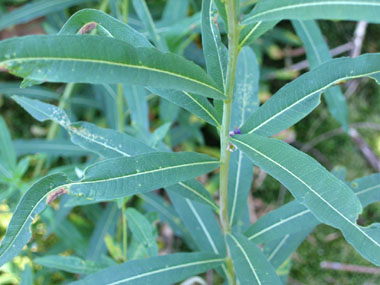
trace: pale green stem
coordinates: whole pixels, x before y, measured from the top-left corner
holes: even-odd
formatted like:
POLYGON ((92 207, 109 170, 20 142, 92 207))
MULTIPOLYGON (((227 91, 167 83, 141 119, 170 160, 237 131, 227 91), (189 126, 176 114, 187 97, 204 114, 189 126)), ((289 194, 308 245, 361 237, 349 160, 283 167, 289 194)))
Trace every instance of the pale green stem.
POLYGON ((127 237, 128 239, 127 233, 128 235, 127 228, 127 221, 128 223, 126 216, 126 209, 125 204, 126 206, 126 202, 123 198, 122 211, 122 219, 123 243, 123 253, 124 261, 127 261, 128 257, 127 256, 127 237))
MULTIPOLYGON (((220 136, 221 144, 221 150, 220 157, 221 161, 220 172, 220 219, 223 229, 224 235, 231 233, 231 228, 229 224, 228 209, 228 179, 230 155, 231 154, 229 144, 229 136, 232 108, 233 96, 235 84, 235 79, 237 60, 239 52, 239 33, 240 31, 237 17, 236 4, 236 0, 226 0, 225 5, 227 13, 228 25, 228 55, 227 80, 225 94, 227 98, 224 102, 223 109, 223 117, 220 136)), ((235 275, 230 256, 229 250, 228 248, 227 262, 227 268, 229 275, 229 282, 235 285, 235 275)))
POLYGON ((109 0, 102 0, 102 1, 99 7, 99 10, 105 12, 107 9, 109 2, 109 0))
POLYGON ((127 25, 128 21, 129 7, 129 0, 123 0, 121 9, 122 11, 123 19, 124 23, 126 23, 127 25))

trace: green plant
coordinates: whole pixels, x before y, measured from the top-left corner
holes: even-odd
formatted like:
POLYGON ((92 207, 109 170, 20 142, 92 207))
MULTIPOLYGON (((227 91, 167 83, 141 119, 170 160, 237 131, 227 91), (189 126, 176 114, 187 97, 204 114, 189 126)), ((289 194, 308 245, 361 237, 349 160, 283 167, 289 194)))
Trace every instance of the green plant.
MULTIPOLYGON (((50 255, 35 258, 35 263, 73 273, 89 274, 75 282, 86 284, 148 284, 158 281, 168 284, 214 269, 227 283, 256 284, 277 284, 286 279, 289 256, 317 224, 323 223, 339 229, 347 241, 365 258, 376 265, 380 265, 380 236, 379 223, 364 228, 355 222, 365 206, 379 200, 380 176, 376 174, 358 179, 349 184, 343 182, 344 178, 329 172, 311 157, 282 141, 269 137, 294 125, 318 106, 323 92, 332 116, 347 130, 347 112, 344 98, 337 84, 353 78, 368 77, 378 80, 380 69, 380 54, 367 54, 354 58, 332 58, 314 19, 364 20, 377 23, 380 1, 338 0, 260 1, 249 11, 254 1, 222 0, 202 0, 201 13, 180 22, 163 35, 157 27, 167 27, 175 13, 164 13, 164 19, 156 26, 144 0, 132 0, 133 6, 148 38, 126 24, 98 10, 84 9, 73 15, 56 35, 31 36, 0 41, 0 67, 24 79, 21 85, 29 90, 44 90, 30 87, 45 82, 67 82, 59 107, 18 95, 11 97, 37 120, 54 122, 49 130, 48 139, 55 139, 59 124, 69 134, 72 142, 86 151, 97 154, 82 165, 78 162, 72 164, 71 171, 56 171, 38 180, 25 192, 15 210, 0 248, 0 264, 4 264, 17 255, 31 238, 30 226, 39 214, 58 197, 65 197, 64 205, 70 207, 108 202, 102 216, 96 219, 96 227, 86 256, 82 251, 88 242, 79 238, 73 251, 83 257, 50 255), (259 69, 255 53, 248 45, 284 19, 291 19, 298 34, 304 43, 312 70, 304 74, 282 88, 269 100, 259 108, 258 91, 259 69), (172 152, 173 142, 168 133, 178 113, 178 105, 217 129, 220 135, 220 156, 218 160, 207 155, 193 152, 172 152), (73 122, 64 109, 75 87, 75 83, 93 84, 97 92, 114 94, 116 104, 110 114, 116 113, 115 130, 102 128, 86 122, 73 122), (253 165, 260 167, 284 185, 296 199, 264 216, 250 226, 247 199, 253 177, 253 165), (154 224, 159 218, 152 214, 147 216, 127 205, 134 195, 158 212, 161 220, 167 221, 193 252, 158 256, 157 234, 154 224), (178 55, 192 42, 184 39, 197 25, 201 28, 202 45, 207 71, 178 55), (146 102, 148 94, 158 94, 163 110, 162 125, 150 134, 146 102), (219 167, 219 206, 203 185, 193 178, 212 172, 219 167), (120 213, 122 217, 120 248, 112 236, 120 213), (168 204, 161 196, 149 192, 164 187, 173 205, 168 204), (127 127, 124 101, 128 102, 132 125, 127 127), (227 34, 228 50, 223 43, 220 31, 227 34), (104 257, 107 249, 112 259, 104 257), (214 216, 219 213, 220 226, 214 216), (128 237, 127 225, 133 238, 128 237)), ((1 155, 6 169, 0 168, 3 181, 18 184, 27 167, 22 161, 17 165, 12 149, 9 135, 5 135, 1 155)), ((175 9, 186 16, 188 1, 168 1, 168 11, 175 9)), ((51 219, 53 232, 65 216, 60 209, 51 219)), ((128 0, 118 7, 125 22, 128 18, 128 0)), ((36 176, 40 175, 45 162, 43 157, 36 168, 36 176)), ((195 132, 193 126, 184 124, 180 126, 187 132, 195 132)), ((7 134, 5 124, 1 121, 2 134, 7 134)), ((65 1, 74 5, 85 1, 65 1)))

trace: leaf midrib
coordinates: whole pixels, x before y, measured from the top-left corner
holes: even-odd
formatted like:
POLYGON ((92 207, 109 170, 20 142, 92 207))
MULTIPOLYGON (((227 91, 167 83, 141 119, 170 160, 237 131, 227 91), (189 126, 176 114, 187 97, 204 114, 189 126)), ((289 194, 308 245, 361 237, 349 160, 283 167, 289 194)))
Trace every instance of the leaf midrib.
POLYGON ((126 175, 119 176, 106 179, 102 179, 90 181, 82 181, 71 183, 70 182, 70 186, 87 184, 100 183, 107 182, 115 180, 123 179, 136 176, 145 175, 162 171, 165 171, 171 169, 181 168, 189 166, 201 165, 210 164, 217 164, 220 162, 216 161, 203 161, 201 162, 195 162, 177 165, 161 168, 143 171, 138 173, 133 173, 126 175))
POLYGON ((368 2, 356 1, 358 2, 346 1, 325 1, 323 2, 317 2, 307 3, 295 4, 277 8, 272 9, 258 13, 249 17, 243 21, 243 25, 245 23, 250 23, 254 21, 254 19, 262 16, 268 14, 274 13, 280 11, 289 10, 299 8, 318 6, 337 5, 360 6, 380 6, 380 3, 368 2))
POLYGON ((221 262, 221 261, 225 260, 221 258, 218 259, 214 259, 199 261, 192 262, 184 264, 177 265, 156 270, 153 271, 140 274, 127 278, 114 282, 106 284, 111 285, 118 284, 145 277, 147 276, 156 274, 181 268, 199 265, 209 263, 221 262))
MULTIPOLYGON (((289 221, 303 215, 312 212, 308 209, 305 210, 300 212, 286 218, 287 219, 282 219, 282 220, 271 225, 254 234, 247 238, 250 240, 254 239, 268 231, 289 221)), ((373 186, 360 190, 360 191, 355 193, 356 196, 358 196, 367 192, 372 191, 372 190, 380 187, 380 185, 375 185, 377 186, 373 186)))
POLYGON ((124 67, 136 69, 146 70, 150 71, 169 75, 175 77, 190 81, 208 88, 215 91, 220 94, 224 97, 224 93, 217 88, 213 86, 193 78, 185 76, 181 74, 171 72, 164 70, 142 65, 138 65, 109 61, 97 59, 91 59, 87 58, 87 59, 64 57, 53 57, 23 57, 12 59, 5 60, 0 62, 0 66, 2 65, 6 66, 15 62, 19 64, 23 61, 73 61, 89 63, 94 63, 107 65, 124 67))
POLYGON ((360 74, 353 76, 348 76, 342 77, 333 81, 330 83, 304 96, 279 112, 270 117, 248 132, 248 134, 250 134, 266 125, 267 124, 285 112, 297 105, 301 103, 305 100, 314 95, 328 88, 341 81, 358 78, 363 77, 367 77, 377 73, 379 73, 380 69, 376 71, 360 74))

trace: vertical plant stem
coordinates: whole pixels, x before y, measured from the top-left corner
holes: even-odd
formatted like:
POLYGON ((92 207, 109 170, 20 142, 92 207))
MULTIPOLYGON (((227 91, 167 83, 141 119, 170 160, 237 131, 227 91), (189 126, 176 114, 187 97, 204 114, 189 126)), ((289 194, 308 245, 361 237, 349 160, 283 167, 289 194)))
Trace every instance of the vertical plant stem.
POLYGON ((123 0, 121 9, 122 11, 123 19, 124 23, 126 23, 127 25, 128 21, 129 7, 129 0, 123 0))
POLYGON ((107 9, 109 2, 109 0, 102 0, 102 1, 99 7, 99 10, 105 12, 107 9))
MULTIPOLYGON (((75 83, 68 83, 65 87, 64 91, 59 101, 59 103, 58 107, 62 109, 65 109, 68 101, 71 95, 75 85, 75 83)), ((57 122, 52 122, 48 130, 47 136, 47 140, 51 140, 55 138, 58 131, 59 126, 57 122)), ((41 172, 45 162, 45 157, 42 157, 38 162, 34 171, 33 175, 34 177, 38 176, 41 172)))
POLYGON ((124 102, 123 93, 123 87, 121 83, 117 84, 117 103, 118 121, 118 130, 121 132, 125 131, 124 130, 125 115, 124 112, 124 106, 123 100, 124 102))
POLYGON ((237 20, 235 0, 230 0, 225 2, 228 16, 228 44, 229 42, 228 51, 227 82, 225 94, 227 98, 224 102, 223 109, 223 118, 221 130, 221 151, 220 155, 221 159, 220 178, 220 197, 221 201, 220 212, 220 217, 225 233, 229 233, 231 231, 228 220, 228 176, 230 155, 229 146, 229 133, 232 110, 232 105, 235 82, 235 77, 238 53, 239 53, 238 47, 239 33, 239 29, 237 20))
MULTIPOLYGON (((220 219, 223 229, 224 235, 225 235, 231 232, 231 228, 229 224, 228 209, 228 179, 230 155, 231 153, 229 149, 229 134, 232 109, 233 96, 235 84, 236 68, 239 51, 239 33, 240 31, 237 17, 238 13, 236 9, 236 0, 226 0, 225 5, 227 13, 228 25, 228 54, 227 81, 225 93, 227 98, 224 102, 223 109, 223 116, 220 139, 221 139, 221 151, 220 156, 221 160, 220 175, 220 219)), ((228 249, 228 254, 226 262, 230 280, 230 283, 235 284, 235 274, 228 249)))
POLYGON ((123 197, 122 210, 122 226, 123 244, 123 255, 125 263, 128 259, 127 252, 127 234, 128 234, 127 230, 127 226, 126 209, 126 202, 123 197))

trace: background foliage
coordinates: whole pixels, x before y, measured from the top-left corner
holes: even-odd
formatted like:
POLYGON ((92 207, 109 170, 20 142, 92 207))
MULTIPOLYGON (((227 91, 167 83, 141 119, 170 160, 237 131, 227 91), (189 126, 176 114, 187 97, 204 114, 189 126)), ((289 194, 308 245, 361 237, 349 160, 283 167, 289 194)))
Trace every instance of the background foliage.
MULTIPOLYGON (((1 201, 0 236, 4 235, 13 211, 22 195, 39 176, 64 171, 70 177, 82 177, 85 166, 94 162, 97 158, 70 142, 65 126, 78 128, 84 125, 59 124, 50 121, 38 122, 22 109, 29 102, 13 95, 25 96, 60 106, 68 115, 71 122, 87 121, 102 127, 119 129, 117 86, 107 85, 71 84, 64 85, 51 83, 19 90, 20 80, 2 71, 0 75, 0 108, 1 114, 0 127, 2 159, 8 155, 12 172, 10 176, 2 168, 1 201), (14 153, 10 145, 11 137, 14 153)), ((92 273, 104 267, 124 261, 122 220, 119 207, 110 203, 82 205, 80 199, 67 202, 62 195, 60 202, 56 201, 32 224, 32 242, 23 254, 1 268, 0 284, 30 284, 30 277, 38 284, 58 284, 74 280, 78 275, 92 273), (66 255, 78 255, 96 261, 95 255, 108 251, 109 258, 101 264, 80 259, 63 260, 43 258, 63 252, 66 255), (94 232, 102 229, 106 230, 102 235, 106 242, 97 248, 96 240, 92 238, 94 232), (86 249, 88 245, 99 252, 86 249), (57 265, 64 269, 56 271, 57 265)), ((19 1, 0 2, 0 39, 29 34, 53 34, 58 32, 71 15, 83 8, 101 8, 119 20, 124 20, 128 8, 128 24, 152 38, 153 43, 162 50, 170 50, 206 67, 203 55, 199 12, 202 6, 201 1, 147 1, 149 10, 156 23, 156 27, 149 26, 148 15, 134 2, 125 7, 125 1, 58 1, 19 1), (33 10, 27 5, 36 5, 33 10), (166 44, 160 37, 168 39, 166 44)), ((324 97, 320 106, 304 119, 278 136, 297 148, 305 151, 330 170, 345 174, 347 182, 379 171, 380 140, 379 89, 373 80, 365 78, 341 83, 341 91, 347 102, 348 125, 341 120, 341 124, 330 115, 324 97)), ((135 88, 122 101, 127 102, 125 117, 129 124, 123 130, 148 143, 150 147, 165 149, 163 142, 179 151, 195 151, 217 157, 219 146, 218 136, 213 128, 205 123, 217 124, 220 119, 217 113, 210 113, 200 110, 197 117, 169 102, 179 95, 168 92, 166 100, 151 94, 158 91, 135 88)), ((320 267, 323 261, 374 267, 348 245, 339 231, 326 225, 319 225, 307 237, 288 261, 279 269, 285 276, 290 269, 288 283, 376 284, 380 282, 379 275, 333 270, 320 267)), ((166 253, 188 250, 194 242, 184 230, 184 225, 171 215, 176 212, 164 200, 165 196, 143 194, 128 201, 128 259, 134 259, 166 253), (136 243, 143 240, 143 248, 136 243), (139 231, 139 224, 145 231, 139 231), (158 207, 166 207, 162 212, 158 207)), ((259 101, 264 103, 283 86, 308 70, 302 40, 296 35, 297 25, 284 20, 272 30, 251 44, 260 65, 259 101)), ((351 22, 317 21, 325 39, 336 55, 353 55, 380 51, 376 36, 379 32, 379 25, 351 22)), ((290 193, 278 182, 256 167, 250 198, 251 221, 292 200, 290 193)), ((380 206, 378 201, 366 207, 358 222, 362 227, 380 221, 380 206)), ((207 190, 203 197, 210 203, 214 203, 209 197, 216 195, 218 174, 200 177, 207 190)), ((248 11, 254 1, 241 1, 241 6, 248 11)), ((202 277, 216 284, 221 281, 209 274, 202 277)), ((218 29, 224 29, 220 16, 217 20, 218 29)), ((136 42, 139 46, 150 46, 150 42, 136 42)), ((226 35, 222 34, 220 41, 226 43, 226 35)), ((61 123, 62 117, 49 117, 61 123)), ((72 39, 66 39, 68 45, 75 44, 72 39)), ((232 127, 239 125, 238 117, 232 127)), ((172 201, 176 196, 168 192, 172 201)), ((145 148, 141 153, 150 152, 145 148)), ((200 207, 200 211, 209 211, 200 207)))

